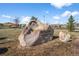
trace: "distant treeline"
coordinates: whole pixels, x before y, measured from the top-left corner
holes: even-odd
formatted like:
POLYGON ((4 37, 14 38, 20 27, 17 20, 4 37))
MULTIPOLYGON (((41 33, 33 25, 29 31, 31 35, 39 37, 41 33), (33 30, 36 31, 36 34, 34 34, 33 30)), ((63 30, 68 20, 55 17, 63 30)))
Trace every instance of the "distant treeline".
POLYGON ((16 24, 8 22, 9 23, 0 23, 0 29, 4 29, 13 28, 22 28, 26 25, 24 24, 18 24, 18 27, 16 24))

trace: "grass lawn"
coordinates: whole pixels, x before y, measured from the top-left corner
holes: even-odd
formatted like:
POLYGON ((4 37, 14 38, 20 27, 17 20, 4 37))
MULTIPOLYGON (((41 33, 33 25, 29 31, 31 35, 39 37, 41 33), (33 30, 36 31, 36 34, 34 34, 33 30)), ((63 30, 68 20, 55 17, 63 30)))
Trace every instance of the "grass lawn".
MULTIPOLYGON (((60 42, 58 39, 58 34, 60 30, 59 29, 55 29, 54 32, 54 39, 53 40, 46 43, 41 44, 33 47, 22 50, 17 48, 18 44, 18 39, 17 39, 21 31, 21 29, 0 29, 0 47, 1 51, 0 49, 0 55, 8 55, 12 56, 25 55, 31 55, 29 56, 33 55, 31 56, 36 55, 34 56, 39 55, 47 56, 45 55, 50 56, 52 56, 57 55, 55 56, 64 55, 76 55, 73 50, 74 49, 73 45, 73 41, 78 37, 79 33, 79 32, 71 32, 72 37, 72 41, 65 43, 60 42), (5 51, 2 51, 3 50, 5 51)), ((62 30, 65 31, 67 30, 62 30)))

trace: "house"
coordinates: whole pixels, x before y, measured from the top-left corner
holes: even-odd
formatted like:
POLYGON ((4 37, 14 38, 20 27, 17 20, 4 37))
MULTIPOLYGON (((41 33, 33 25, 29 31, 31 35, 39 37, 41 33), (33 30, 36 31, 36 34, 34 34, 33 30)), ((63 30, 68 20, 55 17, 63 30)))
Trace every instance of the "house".
POLYGON ((75 31, 79 31, 79 23, 75 23, 74 25, 75 27, 75 31))
POLYGON ((59 29, 66 29, 66 24, 52 24, 52 26, 51 24, 52 28, 59 29))
POLYGON ((17 25, 15 23, 7 22, 8 23, 4 23, 4 27, 5 26, 12 28, 17 28, 17 25))

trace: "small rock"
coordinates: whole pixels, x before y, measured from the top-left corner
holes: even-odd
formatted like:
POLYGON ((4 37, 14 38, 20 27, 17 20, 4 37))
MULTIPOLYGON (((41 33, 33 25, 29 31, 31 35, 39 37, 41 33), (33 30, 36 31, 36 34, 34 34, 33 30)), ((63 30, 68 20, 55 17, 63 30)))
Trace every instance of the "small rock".
POLYGON ((72 39, 70 39, 70 34, 62 31, 59 33, 59 40, 63 42, 67 42, 72 39))

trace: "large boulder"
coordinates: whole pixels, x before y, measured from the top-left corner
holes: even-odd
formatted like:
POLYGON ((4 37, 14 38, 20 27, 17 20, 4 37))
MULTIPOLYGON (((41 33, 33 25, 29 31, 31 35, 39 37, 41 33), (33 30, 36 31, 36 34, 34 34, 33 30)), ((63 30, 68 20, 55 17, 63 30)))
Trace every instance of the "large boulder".
POLYGON ((22 31, 18 38, 19 42, 19 46, 22 47, 28 47, 40 44, 45 42, 49 42, 47 41, 52 40, 54 31, 51 27, 51 26, 44 24, 38 21, 30 21, 30 22, 27 27, 26 25, 25 27, 22 31))

